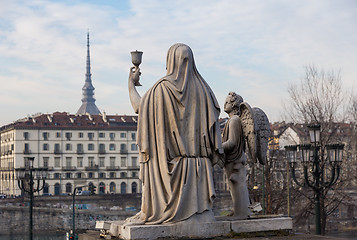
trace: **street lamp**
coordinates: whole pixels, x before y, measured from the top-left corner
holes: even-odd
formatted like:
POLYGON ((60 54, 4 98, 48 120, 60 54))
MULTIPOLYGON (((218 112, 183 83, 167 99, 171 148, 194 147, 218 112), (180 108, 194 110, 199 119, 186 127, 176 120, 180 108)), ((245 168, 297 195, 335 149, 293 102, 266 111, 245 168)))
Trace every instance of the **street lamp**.
POLYGON ((321 133, 319 124, 318 124, 308 126, 311 144, 291 145, 285 147, 288 161, 292 171, 292 177, 294 181, 298 186, 303 187, 307 186, 313 189, 314 193, 315 211, 316 234, 321 234, 320 196, 323 189, 329 188, 337 182, 340 172, 340 167, 342 160, 344 144, 328 144, 323 146, 320 139, 321 133), (297 163, 300 157, 303 167, 304 183, 302 184, 298 181, 295 172, 297 163), (319 164, 326 161, 323 160, 328 160, 331 168, 330 179, 325 181, 326 174, 325 174, 325 167, 329 166, 326 164, 319 164), (326 150, 327 152, 327 159, 321 159, 319 154, 326 150), (310 173, 313 178, 308 178, 310 173))
POLYGON ((25 157, 25 163, 27 163, 24 168, 17 168, 15 169, 18 182, 18 186, 20 190, 28 194, 30 199, 29 210, 29 239, 32 240, 33 238, 33 197, 34 193, 42 190, 45 184, 45 180, 47 175, 47 168, 33 168, 34 157, 25 157))

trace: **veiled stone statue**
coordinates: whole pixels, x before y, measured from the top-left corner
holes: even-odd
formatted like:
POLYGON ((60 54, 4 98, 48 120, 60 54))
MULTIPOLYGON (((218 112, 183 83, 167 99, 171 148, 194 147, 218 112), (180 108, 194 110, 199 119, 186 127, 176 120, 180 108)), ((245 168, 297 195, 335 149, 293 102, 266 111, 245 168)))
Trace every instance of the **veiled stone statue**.
POLYGON ((247 159, 246 150, 247 148, 248 157, 254 161, 258 159, 261 164, 265 164, 266 160, 266 155, 268 144, 268 140, 270 132, 270 128, 268 119, 263 111, 258 108, 251 108, 248 103, 244 102, 242 97, 234 92, 230 92, 227 97, 224 106, 224 110, 229 116, 229 120, 227 121, 223 131, 223 145, 225 156, 224 170, 227 176, 229 187, 233 203, 233 213, 231 217, 232 220, 239 219, 246 219, 251 213, 248 207, 250 204, 249 195, 247 185, 247 169, 246 171, 247 159))
POLYGON ((129 82, 129 92, 131 103, 138 116, 137 143, 139 148, 140 176, 143 185, 142 190, 142 202, 141 211, 135 216, 126 220, 126 225, 172 223, 187 220, 205 222, 215 221, 212 210, 212 205, 215 195, 212 166, 220 161, 223 154, 221 135, 218 120, 220 109, 213 92, 197 70, 195 64, 192 50, 186 44, 175 44, 168 50, 166 67, 167 71, 166 75, 158 81, 140 98, 135 86, 139 86, 140 70, 138 66, 132 67, 130 71, 129 82))

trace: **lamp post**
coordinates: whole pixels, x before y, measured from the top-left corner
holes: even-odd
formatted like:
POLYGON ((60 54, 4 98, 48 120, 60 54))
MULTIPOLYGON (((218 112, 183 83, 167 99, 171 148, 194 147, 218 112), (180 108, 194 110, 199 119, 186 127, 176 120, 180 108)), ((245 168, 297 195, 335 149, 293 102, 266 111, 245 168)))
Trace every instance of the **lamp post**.
POLYGON ((320 201, 322 190, 329 188, 336 183, 339 177, 344 144, 328 144, 324 146, 321 143, 320 137, 321 133, 319 124, 318 124, 308 126, 311 144, 291 145, 285 147, 288 161, 292 171, 292 177, 294 181, 298 186, 302 187, 309 186, 314 192, 315 216, 316 234, 321 235, 321 219, 320 208, 321 210, 320 201), (303 167, 303 175, 304 177, 303 184, 298 181, 295 172, 298 158, 301 160, 303 167), (330 165, 330 179, 326 180, 327 176, 325 169, 330 165), (322 159, 326 150, 327 154, 327 159, 322 159), (329 164, 324 164, 328 160, 329 164), (297 157, 297 153, 299 153, 299 157, 297 157), (312 178, 308 176, 312 174, 312 178))
POLYGON ((44 186, 47 173, 47 168, 33 168, 34 157, 25 157, 25 168, 17 168, 15 169, 18 182, 18 186, 20 190, 28 194, 30 199, 29 206, 29 239, 32 240, 33 238, 33 199, 34 193, 42 190, 44 186))

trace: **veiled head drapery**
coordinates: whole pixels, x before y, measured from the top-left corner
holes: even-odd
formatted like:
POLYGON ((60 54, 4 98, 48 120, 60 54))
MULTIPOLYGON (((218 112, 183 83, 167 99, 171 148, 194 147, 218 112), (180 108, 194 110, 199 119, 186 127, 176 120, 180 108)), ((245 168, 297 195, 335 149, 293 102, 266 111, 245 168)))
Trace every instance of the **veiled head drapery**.
POLYGON ((212 176, 212 164, 217 162, 219 155, 223 153, 218 119, 220 111, 217 101, 211 89, 198 72, 195 65, 192 50, 185 44, 175 44, 169 50, 167 56, 167 75, 158 81, 142 98, 140 103, 137 140, 140 152, 141 172, 140 176, 143 182, 143 191, 141 215, 141 219, 148 223, 177 222, 188 218, 197 213, 201 213, 211 209, 213 197, 215 195, 212 176))

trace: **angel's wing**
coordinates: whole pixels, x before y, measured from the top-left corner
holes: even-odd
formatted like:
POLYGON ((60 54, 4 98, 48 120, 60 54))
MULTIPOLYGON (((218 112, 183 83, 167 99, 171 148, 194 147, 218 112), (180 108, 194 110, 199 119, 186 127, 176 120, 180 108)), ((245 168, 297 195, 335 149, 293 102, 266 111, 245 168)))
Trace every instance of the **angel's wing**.
POLYGON ((265 113, 261 109, 257 108, 251 108, 249 104, 243 101, 240 106, 240 117, 242 125, 243 131, 246 141, 248 149, 248 154, 251 159, 255 162, 259 161, 261 164, 266 165, 266 157, 268 146, 268 142, 270 134, 270 126, 269 121, 265 113))
POLYGON ((266 164, 268 145, 270 134, 270 124, 268 119, 265 113, 259 108, 256 108, 256 107, 252 109, 253 111, 254 120, 256 132, 256 145, 257 147, 256 152, 256 156, 260 163, 264 165, 266 164))
POLYGON ((256 162, 257 143, 256 138, 256 131, 254 122, 253 111, 249 104, 243 101, 240 105, 240 119, 242 124, 243 132, 244 136, 246 140, 248 151, 247 153, 250 158, 255 162, 256 162))

